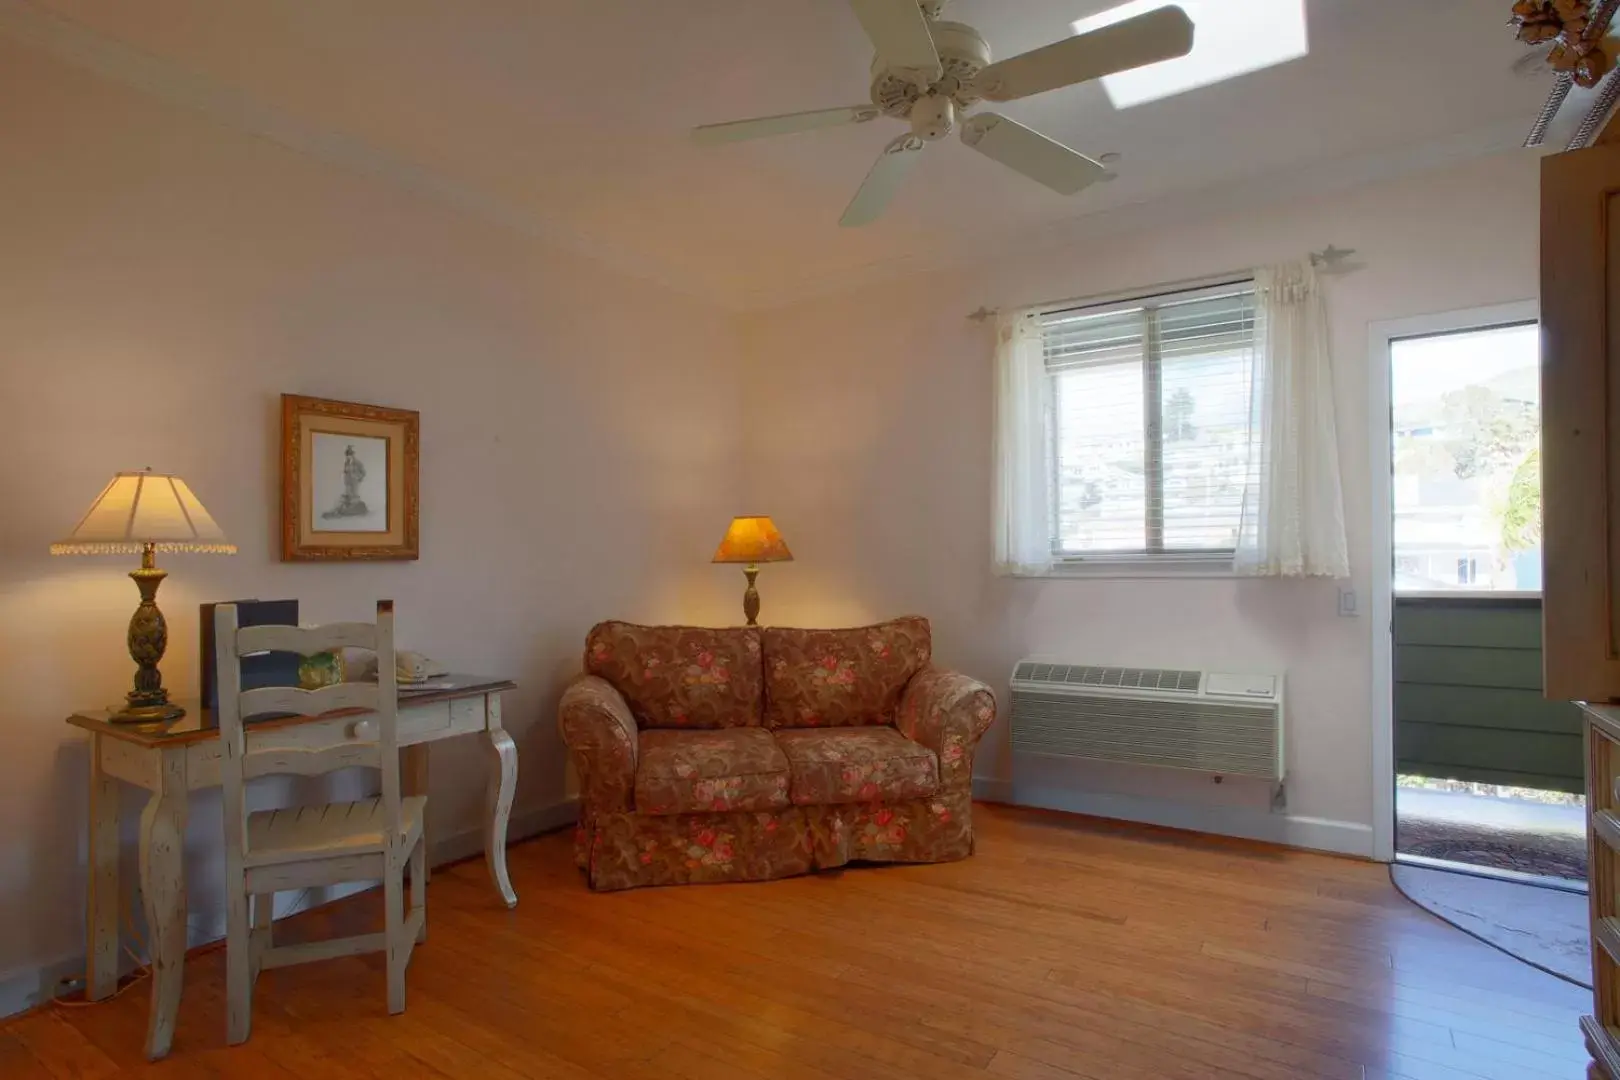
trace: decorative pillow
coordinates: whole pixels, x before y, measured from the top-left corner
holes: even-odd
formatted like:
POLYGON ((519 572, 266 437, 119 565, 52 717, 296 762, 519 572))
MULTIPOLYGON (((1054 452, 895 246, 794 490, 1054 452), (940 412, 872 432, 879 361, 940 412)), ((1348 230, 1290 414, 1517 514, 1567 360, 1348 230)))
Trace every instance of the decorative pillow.
POLYGON ((931 660, 931 633, 927 619, 910 616, 867 627, 830 630, 817 629, 767 628, 762 632, 765 661, 765 724, 769 727, 820 727, 893 723, 904 685, 931 660))
POLYGON ((763 700, 760 635, 757 628, 716 629, 679 626, 647 626, 611 621, 597 624, 587 636, 584 663, 587 673, 604 678, 624 696, 640 728, 719 728, 760 726, 763 700))

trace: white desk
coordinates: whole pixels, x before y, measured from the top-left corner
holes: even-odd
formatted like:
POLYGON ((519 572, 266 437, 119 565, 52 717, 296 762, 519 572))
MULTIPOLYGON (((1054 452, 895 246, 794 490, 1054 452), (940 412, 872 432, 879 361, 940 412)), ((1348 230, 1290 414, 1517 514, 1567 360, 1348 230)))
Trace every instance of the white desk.
MULTIPOLYGON (((92 732, 88 885, 87 998, 103 1000, 116 990, 119 956, 119 780, 151 793, 140 820, 139 872, 150 941, 152 984, 146 1053, 154 1061, 169 1053, 181 996, 187 940, 183 849, 189 792, 220 785, 220 743, 214 719, 196 702, 185 702, 186 717, 163 724, 113 724, 105 711, 77 713, 66 722, 92 732)), ((486 809, 486 862, 496 888, 509 908, 517 903, 505 862, 506 837, 517 773, 516 749, 501 723, 501 693, 516 686, 507 680, 453 676, 458 689, 400 696, 398 739, 402 749, 402 786, 406 794, 427 794, 427 743, 467 735, 484 735, 490 751, 486 809)), ((349 737, 356 710, 310 718, 296 717, 252 723, 248 735, 257 747, 279 744, 330 744, 349 737)))

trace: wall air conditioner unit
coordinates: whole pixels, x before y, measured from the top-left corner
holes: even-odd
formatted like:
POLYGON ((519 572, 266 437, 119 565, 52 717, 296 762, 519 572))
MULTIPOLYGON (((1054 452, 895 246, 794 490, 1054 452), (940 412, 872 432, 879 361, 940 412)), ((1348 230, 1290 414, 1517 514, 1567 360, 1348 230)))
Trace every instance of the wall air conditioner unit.
POLYGON ((1136 765, 1178 768, 1222 776, 1240 776, 1267 780, 1281 787, 1284 777, 1284 678, 1280 675, 1246 675, 1196 671, 1060 664, 1026 658, 1016 665, 1011 681, 1011 727, 1014 752, 1136 765))

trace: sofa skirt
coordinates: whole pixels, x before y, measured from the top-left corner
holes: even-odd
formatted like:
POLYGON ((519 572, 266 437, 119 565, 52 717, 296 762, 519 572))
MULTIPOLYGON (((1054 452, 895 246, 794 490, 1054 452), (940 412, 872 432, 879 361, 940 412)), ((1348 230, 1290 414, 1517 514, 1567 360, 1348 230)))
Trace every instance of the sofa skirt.
POLYGON ((608 891, 644 886, 770 880, 860 861, 922 863, 951 861, 967 857, 973 849, 971 793, 960 792, 898 802, 786 807, 775 811, 656 816, 622 812, 599 814, 581 823, 576 832, 576 858, 593 890, 608 891))

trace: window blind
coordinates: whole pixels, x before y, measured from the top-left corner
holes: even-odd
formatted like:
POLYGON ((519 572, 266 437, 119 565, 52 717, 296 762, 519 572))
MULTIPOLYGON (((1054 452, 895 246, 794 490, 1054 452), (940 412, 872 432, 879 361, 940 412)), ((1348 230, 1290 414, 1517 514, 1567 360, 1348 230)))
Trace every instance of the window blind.
POLYGON ((1253 282, 1094 307, 1048 312, 1041 317, 1043 358, 1051 392, 1050 465, 1054 556, 1066 559, 1155 556, 1225 556, 1235 548, 1245 491, 1256 478, 1259 463, 1251 460, 1250 409, 1255 323, 1253 282))

